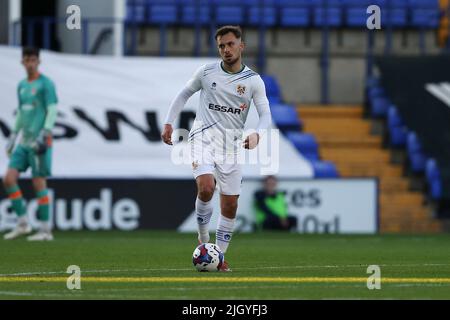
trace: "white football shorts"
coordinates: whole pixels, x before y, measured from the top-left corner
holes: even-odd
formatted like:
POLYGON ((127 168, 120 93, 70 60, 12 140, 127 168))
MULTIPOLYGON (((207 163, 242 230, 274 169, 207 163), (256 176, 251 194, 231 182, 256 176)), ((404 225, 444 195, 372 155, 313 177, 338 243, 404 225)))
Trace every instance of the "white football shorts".
POLYGON ((238 162, 238 154, 223 154, 215 152, 213 148, 206 144, 200 144, 203 147, 197 147, 199 144, 190 143, 193 175, 196 180, 200 175, 210 174, 214 175, 218 185, 220 193, 224 195, 241 195, 242 175, 242 171, 241 166, 238 162))

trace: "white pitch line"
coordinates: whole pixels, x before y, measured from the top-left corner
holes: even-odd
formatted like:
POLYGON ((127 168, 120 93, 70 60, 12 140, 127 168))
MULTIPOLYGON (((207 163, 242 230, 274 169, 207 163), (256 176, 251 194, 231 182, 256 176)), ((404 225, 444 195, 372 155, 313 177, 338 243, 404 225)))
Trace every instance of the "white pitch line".
POLYGON ((27 292, 23 292, 7 291, 0 291, 0 295, 18 296, 33 296, 33 293, 27 292))
MULTIPOLYGON (((389 287, 449 287, 450 285, 450 284, 446 283, 425 283, 419 284, 421 283, 418 283, 414 284, 389 284, 389 287)), ((382 282, 382 279, 381 280, 382 282)))
MULTIPOLYGON (((333 268, 337 269, 342 268, 363 268, 369 266, 364 264, 355 264, 351 265, 312 265, 290 266, 280 266, 246 267, 235 268, 233 269, 241 271, 250 270, 266 270, 297 269, 322 269, 333 268)), ((186 271, 191 271, 195 269, 191 268, 136 268, 134 269, 109 269, 81 270, 81 273, 103 273, 126 272, 145 272, 186 271)), ((26 272, 20 273, 0 274, 0 277, 21 276, 46 275, 68 274, 64 271, 47 271, 45 272, 26 272)), ((450 266, 450 264, 440 263, 428 263, 426 264, 377 264, 381 267, 419 267, 426 266, 431 267, 450 266)))
MULTIPOLYGON (((161 269, 163 268, 155 269, 148 269, 142 268, 144 269, 108 269, 86 270, 81 270, 81 273, 102 273, 125 272, 135 272, 156 271, 189 271, 194 269, 192 268, 169 269, 161 269)), ((18 273, 4 274, 0 274, 0 277, 21 276, 45 275, 50 275, 67 274, 67 272, 63 271, 50 271, 46 272, 28 272, 18 273)))
MULTIPOLYGON (((353 265, 315 265, 307 266, 309 265, 297 266, 276 266, 258 267, 254 267, 234 268, 237 270, 248 270, 271 269, 304 269, 337 268, 354 268, 359 267, 363 268, 369 266, 364 264, 355 264, 353 265)), ((383 267, 409 267, 430 266, 450 266, 450 264, 377 264, 378 266, 383 267)))

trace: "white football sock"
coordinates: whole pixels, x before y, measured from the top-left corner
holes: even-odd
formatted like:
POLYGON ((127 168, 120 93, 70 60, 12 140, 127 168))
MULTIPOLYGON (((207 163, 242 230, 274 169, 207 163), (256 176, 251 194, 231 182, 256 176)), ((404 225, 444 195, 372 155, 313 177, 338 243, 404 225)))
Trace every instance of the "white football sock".
POLYGON ((231 219, 227 218, 222 215, 219 216, 219 217, 216 234, 216 244, 221 250, 225 255, 226 252, 232 237, 233 232, 236 219, 231 219))
POLYGON ((41 221, 40 224, 40 231, 46 233, 50 233, 51 231, 50 223, 47 221, 41 221))
POLYGON ((28 219, 26 215, 19 217, 18 220, 18 225, 21 226, 27 226, 28 224, 28 219))
POLYGON ((197 198, 195 204, 195 208, 197 216, 198 232, 198 238, 201 243, 208 243, 210 239, 209 230, 209 223, 213 212, 213 208, 211 202, 212 201, 205 202, 197 198))

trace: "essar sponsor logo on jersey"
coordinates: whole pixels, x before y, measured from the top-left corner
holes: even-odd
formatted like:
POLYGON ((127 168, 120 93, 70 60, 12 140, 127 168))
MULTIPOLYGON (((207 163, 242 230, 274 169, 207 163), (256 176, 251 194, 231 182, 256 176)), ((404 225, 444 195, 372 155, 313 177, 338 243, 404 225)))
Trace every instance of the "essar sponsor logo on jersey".
POLYGON ((216 105, 211 103, 210 105, 209 103, 209 109, 215 111, 226 113, 230 113, 240 115, 243 110, 242 110, 239 108, 235 108, 224 106, 216 105))

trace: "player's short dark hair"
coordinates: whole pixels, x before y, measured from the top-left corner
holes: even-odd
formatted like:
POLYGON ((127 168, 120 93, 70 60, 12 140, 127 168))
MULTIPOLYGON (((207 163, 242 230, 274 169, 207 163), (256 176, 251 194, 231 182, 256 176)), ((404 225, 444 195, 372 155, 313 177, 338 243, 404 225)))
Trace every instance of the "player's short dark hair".
POLYGON ((266 182, 270 180, 278 181, 277 177, 273 175, 269 175, 264 177, 264 182, 266 182))
POLYGON ((230 26, 224 26, 220 28, 216 31, 215 38, 216 42, 219 36, 220 37, 225 35, 229 33, 233 33, 237 39, 241 39, 242 37, 242 30, 240 26, 232 26, 228 25, 230 26))
POLYGON ((22 50, 22 57, 29 56, 35 56, 39 58, 40 54, 40 49, 35 47, 24 47, 22 50))

